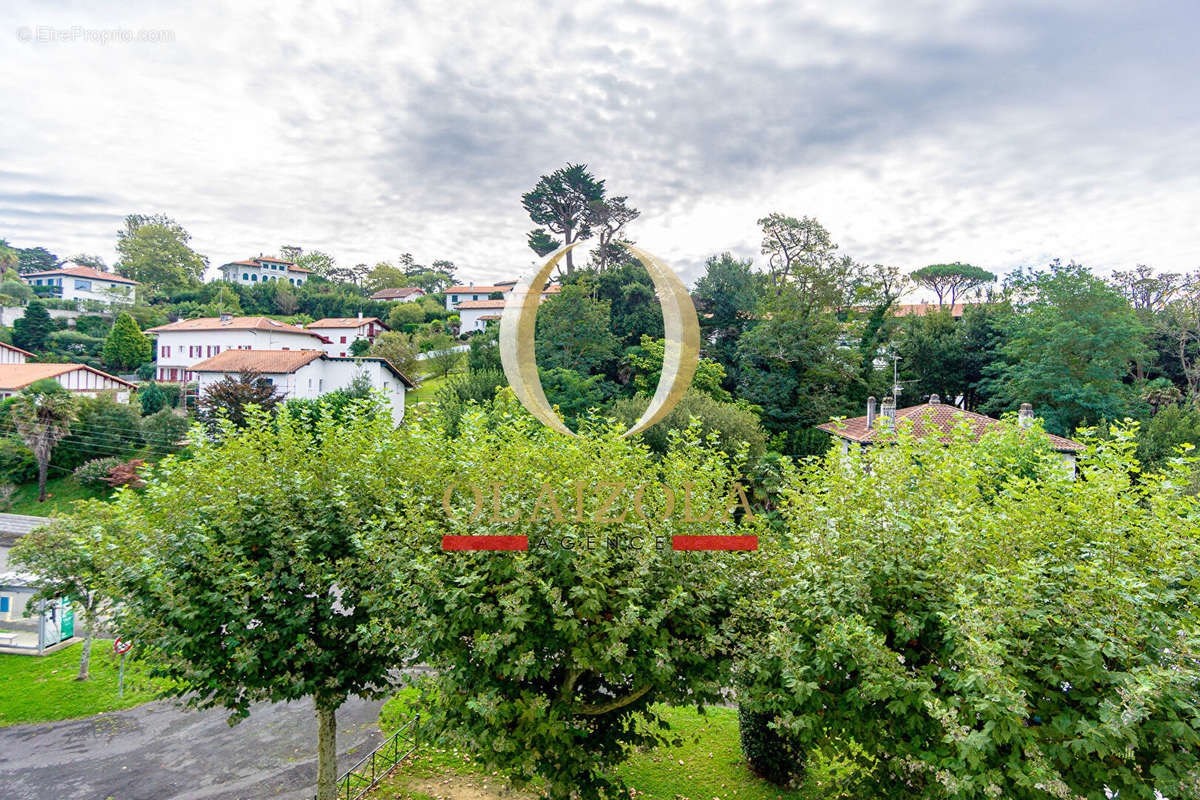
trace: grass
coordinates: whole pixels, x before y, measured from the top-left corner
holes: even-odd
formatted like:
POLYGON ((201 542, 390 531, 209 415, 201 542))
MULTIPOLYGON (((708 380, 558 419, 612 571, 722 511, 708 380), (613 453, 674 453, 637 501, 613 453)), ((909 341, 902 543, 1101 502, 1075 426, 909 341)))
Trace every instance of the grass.
MULTIPOLYGON (((79 484, 73 475, 69 474, 50 478, 47 483, 48 499, 40 504, 37 500, 38 489, 36 481, 18 486, 12 498, 12 505, 4 511, 8 513, 38 516, 51 516, 54 512, 65 513, 71 511, 71 503, 77 500, 106 497, 108 493, 89 489, 79 484)), ((51 468, 52 475, 55 468, 51 468)))
MULTIPOLYGON (((634 752, 617 771, 637 800, 812 800, 839 796, 839 792, 816 786, 801 790, 788 790, 761 780, 747 768, 740 752, 736 709, 709 708, 703 716, 693 708, 658 708, 659 712, 670 725, 671 738, 680 739, 679 745, 634 752)), ((502 776, 480 770, 466 755, 422 744, 416 754, 408 760, 372 794, 372 798, 404 798, 408 800, 424 800, 430 787, 435 787, 437 796, 454 796, 441 787, 461 781, 498 790, 504 783, 502 776)), ((381 715, 380 725, 388 734, 411 714, 417 691, 406 688, 386 704, 381 715)))
POLYGON ((45 657, 0 654, 0 726, 78 718, 134 706, 153 700, 160 685, 148 677, 145 664, 130 659, 126 662, 124 698, 118 698, 118 673, 120 657, 112 652, 112 640, 96 639, 93 645, 90 668, 90 681, 76 682, 82 644, 69 647, 45 657))

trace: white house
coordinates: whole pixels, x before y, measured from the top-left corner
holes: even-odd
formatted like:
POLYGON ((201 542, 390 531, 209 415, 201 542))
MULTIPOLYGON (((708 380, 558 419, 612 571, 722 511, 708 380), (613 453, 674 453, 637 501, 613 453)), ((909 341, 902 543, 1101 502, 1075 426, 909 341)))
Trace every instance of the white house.
POLYGON ((370 299, 378 301, 387 301, 412 302, 420 300, 426 293, 420 287, 403 287, 401 288, 389 288, 380 290, 371 295, 370 299))
POLYGON ((12 345, 0 342, 0 365, 5 364, 24 364, 30 358, 36 358, 35 354, 12 345))
POLYGON ((328 356, 345 357, 352 355, 351 347, 356 340, 363 339, 372 344, 376 336, 389 328, 377 317, 359 317, 343 318, 326 318, 315 321, 305 326, 306 330, 313 331, 328 339, 323 348, 328 356))
POLYGON ((457 285, 449 287, 445 292, 447 310, 457 310, 461 303, 488 300, 491 294, 497 292, 506 293, 512 290, 515 284, 504 283, 495 285, 457 285))
POLYGON ((147 329, 146 333, 156 336, 157 381, 186 382, 197 379, 190 368, 203 360, 228 350, 297 350, 322 348, 328 339, 320 333, 265 317, 235 317, 227 314, 223 316, 183 320, 147 329))
POLYGON ((225 351, 192 366, 191 371, 198 375, 198 389, 202 393, 210 386, 227 377, 235 377, 242 372, 256 372, 271 381, 283 397, 313 399, 327 393, 346 388, 360 375, 366 375, 373 389, 382 391, 390 402, 394 421, 400 423, 404 414, 406 388, 413 388, 412 382, 385 359, 368 357, 358 358, 331 357, 322 350, 259 350, 225 351))
POLYGON ((114 391, 119 402, 127 402, 130 391, 136 388, 133 384, 104 372, 82 364, 40 363, 0 363, 0 399, 11 397, 36 381, 52 378, 69 391, 93 397, 101 392, 114 391))
POLYGON ((135 299, 135 288, 138 282, 110 273, 79 265, 73 265, 51 270, 25 274, 20 277, 39 295, 78 301, 92 300, 107 304, 132 304, 135 299))
POLYGON ((487 299, 483 300, 471 300, 463 301, 458 304, 458 311, 460 319, 460 334, 466 334, 484 330, 489 322, 498 321, 501 316, 507 300, 501 299, 487 299))
POLYGON ((313 272, 282 259, 261 256, 222 265, 219 269, 222 279, 236 283, 251 285, 270 280, 283 280, 292 285, 302 285, 313 272))

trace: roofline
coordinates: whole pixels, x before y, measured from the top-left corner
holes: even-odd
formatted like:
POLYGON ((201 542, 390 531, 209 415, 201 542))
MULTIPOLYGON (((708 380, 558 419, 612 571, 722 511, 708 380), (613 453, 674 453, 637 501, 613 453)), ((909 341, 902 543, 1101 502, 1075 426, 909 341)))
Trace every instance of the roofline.
POLYGON ((10 350, 18 352, 30 357, 37 358, 37 355, 33 353, 8 343, 0 342, 0 345, 10 350))
MULTIPOLYGON (((21 384, 2 388, 13 389, 22 389, 40 380, 49 379, 54 379, 61 375, 68 373, 77 369, 84 369, 122 384, 132 390, 137 390, 137 385, 85 364, 77 363, 43 362, 37 362, 32 364, 0 365, 0 367, 9 366, 61 366, 70 368, 42 378, 36 378, 21 384)), ((97 391, 109 391, 104 389, 97 389, 97 391)))
MULTIPOLYGON (((106 280, 118 283, 123 283, 131 285, 140 285, 140 282, 110 273, 106 273, 92 268, 80 265, 74 268, 90 269, 104 277, 92 279, 106 280)), ((73 269, 60 267, 52 270, 41 271, 21 274, 22 279, 41 276, 52 275, 73 275, 68 270, 73 269)))
POLYGON ((376 361, 382 363, 404 382, 410 388, 415 388, 415 384, 387 359, 381 357, 363 356, 331 356, 327 354, 324 357, 330 360, 341 361, 376 361))
MULTIPOLYGON (((842 439, 866 446, 874 445, 878 443, 875 439, 860 439, 846 434, 842 427, 851 419, 862 419, 862 417, 855 418, 836 418, 828 422, 819 424, 813 427, 842 439)), ((1086 449, 1084 445, 1069 439, 1052 434, 1043 430, 1042 432, 1051 443, 1053 452, 1068 453, 1080 452, 1086 449), (1055 438, 1071 441, 1074 446, 1070 447, 1054 445, 1055 438)), ((910 417, 898 418, 898 423, 907 422, 911 425, 914 420, 910 417)), ((1009 425, 1005 421, 988 418, 994 423, 1000 425, 1009 425)), ((1018 429, 1020 426, 1012 426, 1018 429)))

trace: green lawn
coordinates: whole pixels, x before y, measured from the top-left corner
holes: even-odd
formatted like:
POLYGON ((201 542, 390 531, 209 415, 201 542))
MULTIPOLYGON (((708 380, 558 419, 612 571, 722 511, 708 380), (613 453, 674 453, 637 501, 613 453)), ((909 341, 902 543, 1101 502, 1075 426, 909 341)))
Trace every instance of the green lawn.
POLYGON ((155 697, 155 684, 147 677, 143 664, 127 660, 124 697, 118 700, 118 672, 119 658, 111 651, 112 640, 96 640, 93 646, 90 670, 91 681, 75 682, 81 653, 81 645, 75 645, 45 657, 0 654, 0 726, 51 721, 89 716, 101 712, 123 709, 149 701, 155 697))
MULTIPOLYGON (((665 746, 636 753, 617 771, 638 800, 808 800, 840 797, 840 793, 821 779, 821 785, 798 791, 784 789, 757 778, 746 766, 739 749, 737 711, 726 708, 710 708, 702 716, 692 708, 669 708, 661 710, 674 736, 683 741, 676 747, 665 746)), ((465 755, 424 745, 370 796, 377 799, 425 800, 429 795, 479 797, 480 787, 487 786, 482 797, 504 785, 500 775, 480 771, 465 755)), ((379 724, 388 733, 412 713, 410 705, 416 698, 416 690, 404 690, 385 705, 379 724)), ((533 786, 527 796, 539 796, 533 786)))
POLYGON ((41 516, 49 516, 56 512, 65 513, 71 511, 71 503, 76 500, 105 497, 108 493, 99 492, 85 488, 78 483, 73 475, 64 475, 53 477, 55 471, 52 467, 51 472, 52 477, 47 483, 48 496, 46 501, 41 503, 37 502, 37 482, 19 485, 13 496, 13 502, 7 513, 41 516))
POLYGON ((416 403, 428 402, 433 400, 439 388, 444 385, 447 379, 446 377, 441 377, 425 376, 416 389, 409 395, 409 402, 416 403))

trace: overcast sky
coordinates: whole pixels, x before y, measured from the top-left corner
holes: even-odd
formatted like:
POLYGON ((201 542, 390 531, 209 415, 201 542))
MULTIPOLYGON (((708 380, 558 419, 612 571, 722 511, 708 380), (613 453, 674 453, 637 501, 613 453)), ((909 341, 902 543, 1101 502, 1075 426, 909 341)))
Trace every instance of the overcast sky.
POLYGON ((515 277, 533 262, 524 235, 532 226, 518 200, 542 175, 570 161, 583 162, 644 213, 630 230, 633 238, 693 280, 706 256, 725 250, 761 261, 756 219, 772 211, 817 217, 852 258, 909 268, 959 259, 1001 272, 1061 256, 1105 270, 1143 263, 1173 272, 1200 268, 1200 5, 1195 2, 781 2, 577 3, 363 2, 356 13, 305 3, 136 3, 24 3, 7 0, 0 11, 0 236, 19 247, 43 245, 62 256, 89 251, 113 262, 116 231, 127 212, 166 212, 193 233, 193 246, 215 265, 291 244, 331 252, 340 263, 377 262, 410 250, 420 262, 449 258, 469 280, 515 277), (159 31, 160 42, 94 41, 111 29, 159 31))

